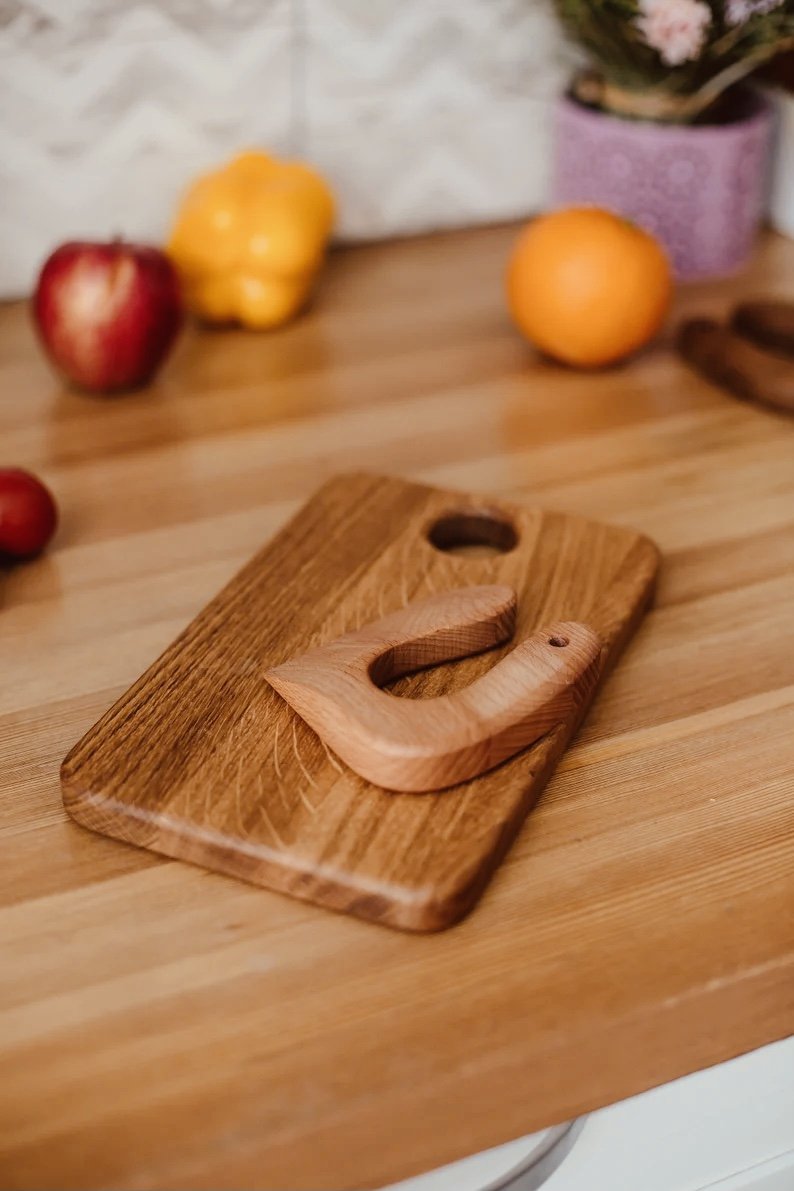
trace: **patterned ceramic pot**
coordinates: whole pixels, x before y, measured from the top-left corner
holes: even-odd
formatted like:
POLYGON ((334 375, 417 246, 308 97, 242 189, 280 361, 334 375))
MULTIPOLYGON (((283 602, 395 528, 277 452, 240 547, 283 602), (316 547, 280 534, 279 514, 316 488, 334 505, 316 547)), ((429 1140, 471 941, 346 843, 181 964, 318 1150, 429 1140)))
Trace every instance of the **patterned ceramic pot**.
POLYGON ((553 205, 592 204, 606 207, 637 222, 655 234, 667 248, 679 279, 727 275, 741 268, 750 256, 766 200, 768 159, 772 118, 770 103, 760 92, 747 90, 741 97, 741 116, 731 123, 686 126, 659 124, 620 118, 587 108, 568 96, 561 99, 557 110, 553 195, 553 205))

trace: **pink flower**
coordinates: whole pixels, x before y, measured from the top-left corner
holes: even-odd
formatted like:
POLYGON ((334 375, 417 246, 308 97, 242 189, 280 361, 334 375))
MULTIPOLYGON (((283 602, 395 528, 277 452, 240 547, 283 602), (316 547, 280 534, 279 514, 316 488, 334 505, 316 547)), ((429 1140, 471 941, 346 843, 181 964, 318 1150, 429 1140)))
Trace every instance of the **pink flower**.
POLYGON ((780 5, 783 0, 726 0, 725 13, 727 23, 731 25, 738 25, 743 24, 753 16, 766 14, 780 5))
POLYGON ((639 0, 640 15, 636 18, 636 25, 647 44, 658 52, 664 62, 670 66, 677 66, 698 57, 703 46, 712 17, 710 8, 700 0, 639 0))

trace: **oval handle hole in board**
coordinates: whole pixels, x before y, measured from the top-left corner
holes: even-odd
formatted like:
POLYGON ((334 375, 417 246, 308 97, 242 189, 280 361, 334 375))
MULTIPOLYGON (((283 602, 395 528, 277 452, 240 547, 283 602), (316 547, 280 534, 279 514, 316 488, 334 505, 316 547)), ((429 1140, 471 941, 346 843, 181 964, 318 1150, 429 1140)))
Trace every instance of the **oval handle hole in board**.
POLYGON ((518 534, 511 521, 499 514, 488 511, 459 511, 443 515, 430 526, 427 536, 432 546, 441 551, 463 557, 480 558, 506 553, 514 549, 518 542, 518 534))

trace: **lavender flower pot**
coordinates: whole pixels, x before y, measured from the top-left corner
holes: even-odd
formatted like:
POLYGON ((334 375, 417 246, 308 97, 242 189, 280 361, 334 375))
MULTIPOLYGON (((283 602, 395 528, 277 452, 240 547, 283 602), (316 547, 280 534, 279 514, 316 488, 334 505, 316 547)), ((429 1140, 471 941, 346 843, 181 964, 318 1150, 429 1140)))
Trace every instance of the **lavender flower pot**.
POLYGON ((558 101, 553 192, 553 206, 592 204, 611 209, 648 229, 666 246, 678 278, 689 279, 726 275, 740 269, 749 259, 765 203, 772 114, 770 102, 758 92, 749 90, 741 94, 739 116, 732 122, 708 125, 667 125, 624 119, 587 108, 568 96, 558 101))

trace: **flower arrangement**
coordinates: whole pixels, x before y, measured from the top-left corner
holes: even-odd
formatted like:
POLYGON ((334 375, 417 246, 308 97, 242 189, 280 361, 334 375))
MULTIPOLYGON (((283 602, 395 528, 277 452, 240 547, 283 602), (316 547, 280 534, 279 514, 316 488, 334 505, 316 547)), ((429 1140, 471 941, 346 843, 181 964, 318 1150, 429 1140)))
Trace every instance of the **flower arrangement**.
POLYGON ((581 0, 555 0, 558 11, 571 34, 581 43, 595 63, 598 71, 582 76, 575 87, 578 98, 626 116, 682 122, 695 120, 714 104, 728 88, 778 52, 794 45, 794 0, 581 0))

